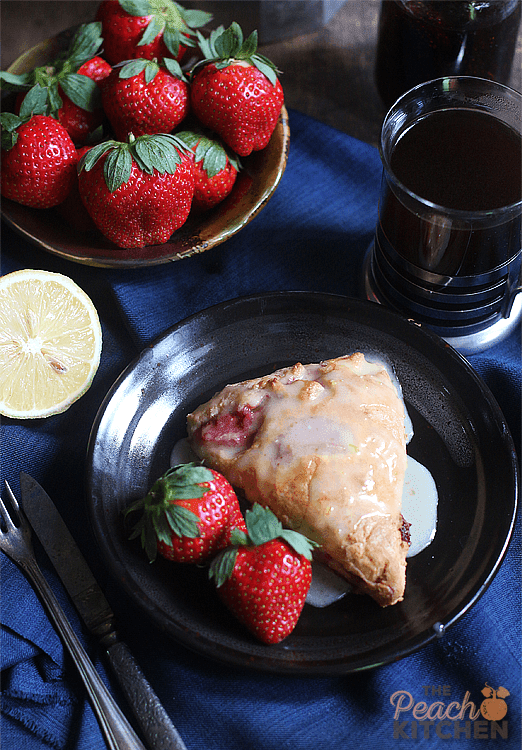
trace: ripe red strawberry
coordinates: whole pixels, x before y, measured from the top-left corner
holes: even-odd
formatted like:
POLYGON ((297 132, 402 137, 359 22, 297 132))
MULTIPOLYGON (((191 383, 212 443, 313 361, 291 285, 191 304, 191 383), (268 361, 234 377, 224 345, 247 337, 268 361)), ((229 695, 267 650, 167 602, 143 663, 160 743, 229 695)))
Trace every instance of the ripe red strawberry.
POLYGON ((102 0, 97 11, 96 20, 101 22, 104 41, 104 54, 107 60, 113 64, 136 58, 157 59, 167 56, 172 57, 180 61, 188 47, 195 47, 194 30, 203 26, 211 20, 211 14, 197 10, 188 10, 172 0, 102 0))
POLYGON ((98 229, 109 239, 121 248, 142 247, 166 242, 177 228, 183 225, 189 215, 194 189, 193 163, 183 143, 171 134, 145 135, 135 138, 131 135, 128 142, 106 141, 91 148, 78 163, 80 197, 98 229))
POLYGON ((224 146, 217 136, 211 137, 196 131, 184 131, 176 133, 178 137, 194 152, 195 171, 195 191, 191 209, 202 211, 208 210, 223 201, 232 190, 241 166, 239 158, 224 146))
POLYGON ((18 111, 28 91, 36 87, 41 98, 43 108, 38 113, 52 116, 59 120, 69 133, 75 144, 83 145, 89 137, 103 122, 105 118, 101 102, 101 94, 97 84, 111 72, 111 66, 97 54, 103 41, 100 35, 101 23, 93 23, 80 26, 66 53, 47 65, 35 68, 27 74, 15 75, 4 72, 0 73, 3 85, 7 89, 20 92, 16 104, 18 111))
POLYGON ((35 208, 49 208, 60 204, 68 195, 76 179, 77 154, 73 142, 64 127, 52 117, 41 115, 30 116, 23 105, 19 116, 9 113, 2 113, 0 117, 2 128, 2 150, 1 195, 27 206, 35 208))
POLYGON ((105 111, 117 138, 124 141, 131 132, 135 136, 146 134, 169 133, 185 118, 189 109, 189 88, 178 62, 165 57, 161 68, 157 62, 143 59, 135 60, 116 67, 104 83, 102 90, 102 100, 105 111))
POLYGON ((153 484, 146 497, 131 505, 125 512, 143 511, 140 519, 134 526, 130 539, 139 538, 150 560, 155 560, 158 553, 170 561, 186 563, 203 563, 230 544, 232 528, 246 529, 234 489, 221 474, 194 463, 180 465, 170 469, 153 484))
POLYGON ((221 27, 212 32, 207 41, 198 33, 199 45, 205 59, 198 63, 191 71, 191 103, 193 111, 200 122, 220 135, 225 142, 241 157, 266 147, 275 128, 284 100, 283 90, 277 76, 277 68, 265 57, 257 53, 257 34, 255 30, 244 42, 241 28, 235 22, 225 31, 221 27))
POLYGON ((232 546, 217 555, 211 563, 209 571, 210 578, 214 579, 219 597, 236 617, 259 639, 265 643, 272 644, 280 642, 293 631, 303 608, 312 578, 311 557, 313 548, 316 544, 297 532, 285 529, 269 509, 256 504, 245 515, 247 533, 235 530, 232 534, 232 546))

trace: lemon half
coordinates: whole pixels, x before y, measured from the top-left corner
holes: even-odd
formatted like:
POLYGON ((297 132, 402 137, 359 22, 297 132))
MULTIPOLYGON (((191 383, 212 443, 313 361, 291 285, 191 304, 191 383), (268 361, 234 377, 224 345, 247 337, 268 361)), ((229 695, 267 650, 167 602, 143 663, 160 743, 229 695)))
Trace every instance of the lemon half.
POLYGON ((102 332, 97 312, 90 298, 75 282, 63 275, 40 270, 25 269, 3 276, 0 280, 0 413, 5 416, 21 419, 40 418, 63 412, 88 390, 98 368, 102 349, 102 332))

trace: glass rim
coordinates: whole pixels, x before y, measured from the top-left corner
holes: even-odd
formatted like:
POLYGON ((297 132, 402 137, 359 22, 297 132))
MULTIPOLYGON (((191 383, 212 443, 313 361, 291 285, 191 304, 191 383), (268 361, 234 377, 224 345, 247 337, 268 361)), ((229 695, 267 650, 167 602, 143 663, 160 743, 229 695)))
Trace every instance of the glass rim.
POLYGON ((492 80, 474 76, 442 76, 416 85, 401 95, 389 109, 384 118, 381 128, 379 142, 379 151, 384 170, 387 177, 392 179, 393 183, 412 199, 436 213, 444 213, 462 221, 491 219, 506 214, 522 212, 522 199, 506 205, 491 209, 473 211, 461 209, 453 209, 426 199, 408 188, 405 184, 398 179, 393 171, 383 146, 385 127, 405 99, 410 98, 417 91, 425 87, 440 85, 444 81, 463 81, 485 83, 509 94, 518 100, 522 110, 522 93, 502 83, 492 80))

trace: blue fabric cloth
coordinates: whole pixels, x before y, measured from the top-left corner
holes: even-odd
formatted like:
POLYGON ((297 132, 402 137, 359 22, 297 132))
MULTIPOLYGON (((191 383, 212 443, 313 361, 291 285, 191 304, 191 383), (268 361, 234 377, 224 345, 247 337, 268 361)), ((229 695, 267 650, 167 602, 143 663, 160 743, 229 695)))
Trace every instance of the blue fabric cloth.
MULTIPOLYGON (((479 602, 440 639, 399 662, 353 676, 298 678, 226 668, 187 650, 160 632, 105 574, 89 525, 82 481, 90 427, 105 394, 123 368, 164 330, 205 307, 251 293, 278 290, 311 290, 358 296, 361 261, 375 227, 381 170, 378 150, 296 112, 290 111, 291 145, 287 169, 274 196, 252 223, 220 247, 193 258, 140 270, 103 270, 70 263, 34 247, 3 226, 3 274, 24 267, 58 271, 75 279, 93 299, 102 320, 104 343, 101 365, 90 391, 62 415, 32 422, 5 420, 2 426, 2 475, 18 495, 21 469, 35 477, 52 496, 114 607, 124 637, 190 750, 342 750, 363 745, 368 748, 520 747, 521 661, 520 521, 500 572, 479 602), (399 690, 410 694, 415 702, 461 702, 467 690, 478 707, 485 682, 508 689, 508 736, 493 736, 489 722, 447 722, 421 723, 405 713, 396 724, 390 697, 399 690)), ((2 555, 2 747, 6 750, 96 750, 105 746, 77 675, 24 575, 2 555)), ((502 408, 520 454, 520 408, 521 378, 520 333, 518 329, 503 343, 469 360, 492 390, 502 408)), ((107 684, 126 711, 125 703, 99 656, 97 645, 83 628, 41 549, 36 545, 39 560, 74 627, 107 684)))

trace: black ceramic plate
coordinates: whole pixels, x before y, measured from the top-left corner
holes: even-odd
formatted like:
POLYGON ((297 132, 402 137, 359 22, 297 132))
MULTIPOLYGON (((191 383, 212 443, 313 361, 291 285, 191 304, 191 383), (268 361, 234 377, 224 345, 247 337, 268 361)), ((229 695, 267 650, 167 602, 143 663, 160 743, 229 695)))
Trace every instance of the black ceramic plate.
POLYGON ((505 553, 513 525, 517 500, 517 465, 511 437, 493 396, 464 359, 437 337, 376 304, 327 295, 294 292, 254 296, 225 303, 199 313, 168 331, 124 372, 106 397, 93 426, 88 455, 88 496, 95 532, 108 567, 134 600, 145 609, 162 629, 191 649, 224 662, 278 673, 319 675, 347 673, 394 661, 429 643, 475 603, 493 577, 505 553), (127 541, 120 512, 132 501, 143 495, 155 479, 168 467, 171 448, 185 433, 185 415, 227 383, 267 373, 280 366, 335 357, 358 350, 386 359, 395 368, 416 433, 408 448, 411 455, 431 470, 439 490, 439 527, 431 545, 409 561, 404 602, 382 610, 369 597, 349 595, 324 610, 306 605, 294 632, 278 646, 265 646, 254 639, 220 604, 202 569, 160 561, 150 566, 137 544, 127 541))

